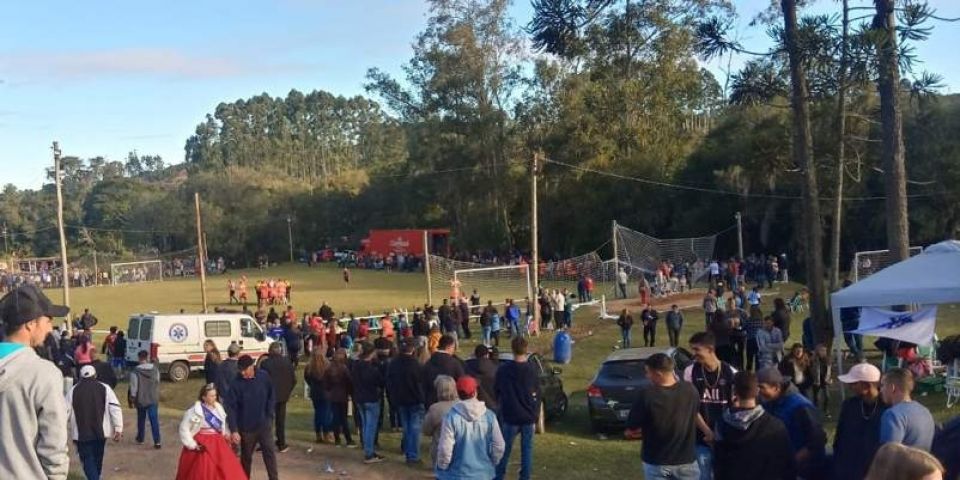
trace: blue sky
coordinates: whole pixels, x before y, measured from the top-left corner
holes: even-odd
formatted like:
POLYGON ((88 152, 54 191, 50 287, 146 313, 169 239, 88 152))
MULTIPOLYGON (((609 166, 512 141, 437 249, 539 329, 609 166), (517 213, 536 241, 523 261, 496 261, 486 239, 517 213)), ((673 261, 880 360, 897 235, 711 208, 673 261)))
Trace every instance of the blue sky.
MULTIPOLYGON (((65 154, 86 157, 101 155, 121 161, 128 151, 161 155, 168 164, 182 162, 184 142, 204 115, 220 103, 265 92, 280 97, 294 88, 304 91, 319 89, 346 95, 361 94, 365 71, 374 66, 396 74, 411 54, 410 43, 426 23, 427 3, 415 0, 313 0, 160 2, 107 0, 92 2, 54 0, 42 2, 9 2, 4 8, 4 24, 0 35, 0 184, 12 183, 22 188, 38 188, 50 163, 50 142, 59 140, 65 154)), ((960 24, 940 24, 931 40, 918 46, 918 54, 925 63, 921 68, 942 74, 950 92, 960 92, 960 65, 953 50, 960 39, 960 24)), ((763 31, 745 25, 770 0, 733 0, 742 19, 741 38, 745 45, 758 49, 768 45, 763 31)), ((960 17, 960 0, 930 0, 943 16, 960 17)), ((529 0, 515 0, 512 11, 518 25, 526 24, 530 16, 529 0)), ((811 11, 835 11, 837 0, 817 0, 811 11)), ((716 65, 709 66, 722 81, 723 71, 716 65)), ((851 0, 855 3, 870 4, 869 0, 851 0)))

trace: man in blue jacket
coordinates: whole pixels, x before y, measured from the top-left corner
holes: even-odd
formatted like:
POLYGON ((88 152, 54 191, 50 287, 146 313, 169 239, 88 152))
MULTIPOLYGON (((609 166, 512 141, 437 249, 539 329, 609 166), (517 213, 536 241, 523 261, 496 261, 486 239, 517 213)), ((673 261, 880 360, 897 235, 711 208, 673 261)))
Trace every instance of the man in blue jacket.
POLYGON ((533 464, 533 445, 534 425, 538 420, 541 398, 538 372, 535 366, 527 361, 528 355, 528 342, 523 336, 517 336, 510 342, 515 361, 507 362, 500 366, 496 374, 495 389, 500 409, 500 422, 505 444, 504 454, 496 469, 496 480, 503 480, 508 465, 514 439, 517 435, 521 435, 521 459, 520 480, 530 480, 533 464))
POLYGON ((793 453, 798 476, 802 478, 825 478, 826 457, 825 452, 826 437, 817 408, 792 385, 787 382, 776 367, 766 367, 757 372, 760 396, 765 410, 783 422, 787 429, 793 453))
POLYGON ((263 460, 266 468, 269 480, 278 480, 275 446, 271 434, 271 425, 274 414, 274 389, 268 373, 255 367, 253 358, 248 355, 242 355, 237 362, 240 374, 230 382, 230 388, 224 400, 224 406, 227 413, 227 421, 230 428, 232 442, 241 446, 241 465, 249 478, 251 469, 252 456, 258 444, 261 448, 263 460))

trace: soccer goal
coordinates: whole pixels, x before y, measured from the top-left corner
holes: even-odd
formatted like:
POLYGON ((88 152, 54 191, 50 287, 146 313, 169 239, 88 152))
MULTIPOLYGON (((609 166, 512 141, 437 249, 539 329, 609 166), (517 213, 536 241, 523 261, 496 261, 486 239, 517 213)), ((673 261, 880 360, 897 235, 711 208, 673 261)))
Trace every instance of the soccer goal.
POLYGON ((455 294, 469 297, 475 288, 485 305, 487 300, 492 300, 495 305, 503 304, 505 299, 510 298, 522 303, 524 298, 533 295, 528 265, 486 266, 480 264, 450 259, 430 254, 428 258, 428 267, 432 301, 439 304, 439 299, 449 298, 455 294))
MULTIPOLYGON (((864 251, 855 253, 851 267, 850 274, 850 281, 856 282, 869 276, 897 262, 894 258, 889 250, 875 250, 873 251, 864 251)), ((919 246, 914 246, 909 248, 909 257, 922 253, 923 248, 919 246)))
POLYGON ((648 275, 653 274, 663 261, 667 261, 676 265, 689 264, 694 283, 707 271, 701 268, 696 268, 697 261, 707 262, 714 257, 717 234, 700 237, 665 239, 659 239, 614 223, 613 232, 614 258, 618 266, 623 267, 632 277, 641 273, 648 275))
POLYGON ((114 285, 155 281, 162 281, 163 277, 163 264, 161 260, 149 260, 147 261, 142 261, 118 263, 111 263, 110 267, 111 279, 111 283, 114 285))

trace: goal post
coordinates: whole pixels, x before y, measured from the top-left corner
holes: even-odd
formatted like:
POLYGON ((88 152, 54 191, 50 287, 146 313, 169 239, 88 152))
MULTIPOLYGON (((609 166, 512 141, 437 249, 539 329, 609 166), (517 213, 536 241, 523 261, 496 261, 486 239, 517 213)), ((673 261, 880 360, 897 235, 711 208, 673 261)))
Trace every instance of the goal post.
POLYGON ((614 222, 613 240, 615 247, 615 266, 624 268, 628 275, 653 275, 663 261, 667 261, 677 265, 688 264, 691 271, 691 280, 695 282, 706 273, 706 269, 697 268, 698 263, 708 262, 714 258, 717 234, 699 237, 661 239, 630 229, 614 222))
POLYGON ((453 276, 449 286, 450 290, 448 297, 452 297, 454 293, 459 292, 461 296, 470 296, 475 289, 484 298, 491 300, 496 304, 504 303, 507 298, 513 299, 518 303, 533 297, 529 268, 527 264, 457 269, 453 271, 453 276))
MULTIPOLYGON (((877 250, 856 252, 852 262, 849 276, 851 281, 855 283, 897 262, 892 255, 890 251, 886 250, 877 250)), ((923 248, 919 246, 913 246, 909 248, 909 256, 911 257, 922 253, 923 248)))
POLYGON ((163 263, 160 259, 143 261, 111 263, 110 267, 111 279, 111 285, 118 285, 128 283, 136 283, 158 281, 162 281, 163 277, 163 263))

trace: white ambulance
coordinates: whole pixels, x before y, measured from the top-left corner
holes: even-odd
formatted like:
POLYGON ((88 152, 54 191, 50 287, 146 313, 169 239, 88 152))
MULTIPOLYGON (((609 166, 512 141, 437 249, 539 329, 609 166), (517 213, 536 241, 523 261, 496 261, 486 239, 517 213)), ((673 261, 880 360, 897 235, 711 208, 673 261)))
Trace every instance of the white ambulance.
POLYGON ((225 360, 228 346, 234 341, 241 346, 242 352, 256 359, 266 353, 271 342, 254 319, 248 315, 232 313, 210 314, 160 314, 153 312, 148 314, 135 314, 130 317, 127 332, 127 348, 125 356, 128 363, 137 363, 139 351, 147 351, 159 364, 161 373, 166 374, 171 381, 179 382, 187 379, 191 371, 202 371, 205 357, 203 345, 206 340, 213 340, 225 360))

